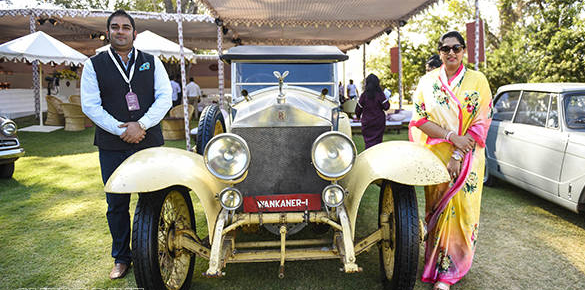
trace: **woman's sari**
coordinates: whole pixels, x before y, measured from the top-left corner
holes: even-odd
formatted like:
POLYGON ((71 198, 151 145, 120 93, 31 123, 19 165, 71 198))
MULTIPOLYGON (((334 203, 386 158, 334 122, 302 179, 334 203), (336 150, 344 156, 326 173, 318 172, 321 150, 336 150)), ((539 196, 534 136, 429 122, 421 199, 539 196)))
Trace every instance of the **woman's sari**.
POLYGON ((432 283, 439 281, 450 284, 456 283, 467 273, 471 266, 478 235, 480 206, 484 172, 485 157, 484 153, 485 141, 491 120, 492 112, 491 94, 487 80, 481 72, 468 70, 462 65, 454 77, 447 79, 444 66, 428 73, 421 79, 413 98, 414 103, 413 118, 410 125, 409 136, 411 141, 423 144, 428 148, 447 165, 455 148, 451 142, 443 139, 430 138, 417 127, 430 121, 459 135, 470 134, 476 142, 474 149, 465 155, 461 167, 461 172, 454 182, 425 187, 426 209, 426 220, 429 231, 425 249, 425 265, 421 281, 432 283))

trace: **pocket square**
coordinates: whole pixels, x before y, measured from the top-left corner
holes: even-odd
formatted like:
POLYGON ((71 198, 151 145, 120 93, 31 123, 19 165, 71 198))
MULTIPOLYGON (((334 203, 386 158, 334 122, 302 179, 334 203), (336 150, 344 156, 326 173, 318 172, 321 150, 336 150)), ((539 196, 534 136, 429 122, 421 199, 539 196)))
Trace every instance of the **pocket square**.
POLYGON ((140 66, 139 71, 142 71, 150 69, 150 64, 151 63, 148 62, 144 63, 144 64, 140 66))

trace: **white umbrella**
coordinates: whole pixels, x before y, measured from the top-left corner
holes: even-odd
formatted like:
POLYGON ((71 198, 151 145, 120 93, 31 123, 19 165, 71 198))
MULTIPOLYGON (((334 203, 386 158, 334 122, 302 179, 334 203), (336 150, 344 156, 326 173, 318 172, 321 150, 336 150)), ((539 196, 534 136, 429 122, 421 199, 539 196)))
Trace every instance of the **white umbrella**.
MULTIPOLYGON (((145 32, 138 33, 134 42, 134 47, 144 52, 151 54, 164 60, 180 60, 180 48, 179 44, 175 43, 148 30, 143 31, 145 32)), ((184 56, 187 61, 195 62, 195 53, 190 49, 184 47, 184 56)), ((108 45, 96 49, 96 53, 99 53, 103 51, 107 51, 110 47, 109 43, 108 45)))
MULTIPOLYGON (((74 49, 41 31, 39 31, 13 40, 0 45, 0 58, 4 58, 8 60, 32 62, 36 60, 44 64, 50 63, 72 65, 80 65, 84 63, 87 57, 74 49)), ((33 79, 33 87, 39 86, 41 89, 40 83, 42 79, 42 71, 38 84, 33 79)), ((41 127, 43 126, 42 107, 39 113, 41 127)), ((39 92, 35 97, 41 104, 39 92)))

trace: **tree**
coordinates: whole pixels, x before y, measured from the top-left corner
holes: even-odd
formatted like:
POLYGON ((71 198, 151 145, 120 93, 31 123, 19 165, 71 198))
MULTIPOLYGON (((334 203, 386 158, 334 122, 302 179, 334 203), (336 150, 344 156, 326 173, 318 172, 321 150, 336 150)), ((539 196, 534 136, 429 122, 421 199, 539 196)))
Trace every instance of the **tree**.
MULTIPOLYGON (((109 0, 105 1, 101 0, 48 0, 48 1, 66 8, 75 9, 99 9, 106 10, 111 2, 113 2, 115 9, 120 9, 140 11, 176 13, 176 0, 109 0)), ((181 9, 182 13, 191 14, 197 14, 199 10, 197 4, 192 0, 183 0, 181 3, 181 9)))

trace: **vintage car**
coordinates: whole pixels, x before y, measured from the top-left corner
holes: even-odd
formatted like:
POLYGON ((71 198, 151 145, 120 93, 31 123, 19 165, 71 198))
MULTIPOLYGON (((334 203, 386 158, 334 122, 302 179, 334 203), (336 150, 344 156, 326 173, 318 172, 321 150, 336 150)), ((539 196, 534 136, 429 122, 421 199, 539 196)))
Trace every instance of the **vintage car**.
POLYGON ((0 116, 0 178, 11 178, 13 175, 15 167, 15 161, 20 157, 24 155, 24 149, 20 147, 20 144, 17 135, 17 125, 11 120, 5 117, 0 116))
POLYGON ((494 101, 494 113, 487 139, 485 183, 493 186, 496 177, 516 185, 544 198, 576 212, 585 212, 585 83, 529 83, 508 85, 499 88, 494 101))
POLYGON ((134 218, 132 245, 137 286, 146 289, 189 289, 196 255, 209 260, 208 267, 203 274, 208 277, 221 277, 226 263, 265 262, 279 262, 278 277, 284 277, 286 261, 326 259, 340 259, 343 271, 350 273, 362 271, 356 262, 356 256, 378 244, 384 280, 387 289, 412 289, 415 284, 420 240, 419 223, 414 185, 438 184, 449 180, 445 166, 427 148, 405 141, 382 143, 357 155, 347 115, 339 110, 337 65, 348 57, 335 47, 321 46, 238 46, 231 49, 221 58, 231 66, 232 98, 223 104, 204 107, 199 123, 196 153, 170 148, 152 148, 141 151, 128 158, 113 174, 106 184, 106 192, 140 194, 134 218), (377 230, 362 237, 356 237, 356 219, 362 196, 370 183, 380 187, 379 217, 377 230), (205 214, 207 229, 208 237, 201 237, 197 234, 191 194, 196 196, 205 214), (255 228, 273 233, 270 240, 253 238, 260 235, 249 230, 255 228), (309 235, 294 236, 307 226, 309 235))

